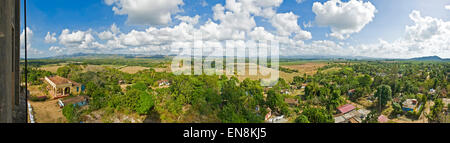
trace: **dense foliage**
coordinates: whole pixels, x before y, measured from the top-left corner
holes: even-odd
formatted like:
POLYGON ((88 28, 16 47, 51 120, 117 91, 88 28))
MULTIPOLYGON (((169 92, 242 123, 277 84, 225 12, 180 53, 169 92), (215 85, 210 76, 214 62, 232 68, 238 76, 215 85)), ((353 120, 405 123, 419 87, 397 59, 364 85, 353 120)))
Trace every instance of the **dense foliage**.
MULTIPOLYGON (((139 115, 147 115, 156 114, 164 122, 214 122, 237 123, 257 123, 264 122, 264 118, 270 108, 273 115, 285 115, 291 122, 304 123, 325 123, 334 122, 333 114, 337 114, 335 109, 351 101, 356 103, 360 100, 370 101, 374 103, 370 108, 372 112, 364 122, 376 122, 376 118, 381 114, 378 107, 392 107, 392 114, 403 114, 401 102, 413 98, 418 99, 420 103, 425 104, 429 100, 435 103, 428 118, 438 121, 441 117, 443 105, 439 98, 448 96, 450 89, 449 82, 450 64, 437 62, 384 62, 380 61, 338 62, 333 62, 321 68, 313 75, 302 74, 285 68, 279 70, 296 75, 289 82, 281 78, 274 87, 262 87, 259 81, 247 79, 240 81, 235 77, 214 75, 175 75, 165 72, 157 72, 153 69, 159 62, 148 64, 140 60, 134 60, 131 64, 122 59, 116 62, 98 59, 82 63, 68 64, 58 69, 56 75, 67 77, 86 86, 86 95, 90 98, 88 111, 102 110, 121 113, 135 113, 139 115), (88 64, 143 65, 153 68, 133 74, 124 73, 115 68, 107 68, 97 71, 83 71, 84 66, 88 64), (300 104, 296 106, 285 103, 287 98, 298 99, 300 104), (170 82, 170 87, 160 87, 157 82, 161 80, 166 80, 170 82), (300 94, 291 94, 284 91, 301 90, 300 94), (431 94, 430 89, 436 90, 431 94)), ((53 74, 33 67, 29 69, 29 82, 35 84, 41 84, 39 79, 53 74)), ((79 113, 77 107, 67 106, 63 109, 63 113, 69 121, 73 122, 78 120, 79 113)))

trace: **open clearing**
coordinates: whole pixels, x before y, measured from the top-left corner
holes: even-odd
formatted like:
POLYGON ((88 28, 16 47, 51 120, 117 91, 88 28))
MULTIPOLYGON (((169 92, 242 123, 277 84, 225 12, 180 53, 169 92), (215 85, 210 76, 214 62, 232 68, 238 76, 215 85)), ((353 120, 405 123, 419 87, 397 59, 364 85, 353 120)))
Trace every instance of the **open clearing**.
POLYGON ((35 97, 43 96, 47 96, 44 92, 43 93, 41 89, 40 91, 40 87, 37 85, 30 85, 28 88, 30 93, 29 96, 37 96, 35 97))
POLYGON ((327 63, 323 62, 309 62, 305 63, 301 63, 296 65, 291 65, 279 66, 285 68, 298 70, 298 72, 288 73, 280 71, 280 77, 284 79, 288 82, 292 82, 294 76, 303 76, 304 74, 309 75, 314 75, 317 71, 320 68, 327 65, 327 63))
POLYGON ((36 122, 39 123, 62 123, 66 122, 66 120, 62 113, 62 109, 59 108, 57 104, 57 101, 59 100, 46 100, 48 101, 43 101, 37 102, 29 101, 33 109, 34 114, 36 122))
POLYGON ((39 68, 39 69, 47 71, 54 73, 56 73, 58 68, 63 67, 63 65, 47 65, 45 66, 39 68))
POLYGON ((144 70, 149 69, 148 67, 134 66, 126 66, 128 67, 121 68, 120 71, 131 74, 134 74, 140 71, 144 70))
MULTIPOLYGON (((300 62, 296 64, 291 63, 286 65, 280 66, 280 67, 298 70, 298 72, 288 73, 280 71, 279 72, 279 77, 283 78, 284 79, 288 82, 292 82, 294 76, 303 76, 303 74, 310 75, 314 75, 317 71, 320 68, 329 64, 325 62, 319 62, 315 61, 313 62, 300 62)), ((241 81, 242 81, 247 78, 252 79, 250 80, 266 79, 270 78, 270 75, 263 76, 262 74, 252 75, 249 74, 249 69, 254 69, 252 70, 257 71, 257 67, 259 67, 260 72, 263 71, 267 73, 276 73, 274 69, 263 66, 257 66, 256 64, 252 63, 237 63, 237 66, 241 66, 245 65, 245 71, 238 71, 236 77, 241 81)), ((188 70, 189 72, 190 68, 191 67, 182 67, 182 68, 175 70, 179 72, 180 72, 188 70)), ((226 72, 227 77, 229 77, 233 76, 233 72, 229 71, 226 72)), ((216 70, 215 73, 222 73, 225 71, 221 70, 216 70)), ((208 70, 208 72, 213 72, 214 74, 214 69, 210 70, 208 70)))
POLYGON ((89 71, 93 72, 97 72, 102 70, 105 69, 106 66, 96 65, 89 65, 85 66, 81 66, 83 67, 83 72, 87 72, 89 71))
POLYGON ((316 73, 317 69, 326 65, 327 65, 327 63, 321 62, 310 62, 312 63, 307 63, 295 65, 289 65, 283 66, 281 67, 292 69, 298 70, 298 73, 302 74, 306 73, 308 75, 312 75, 316 73))

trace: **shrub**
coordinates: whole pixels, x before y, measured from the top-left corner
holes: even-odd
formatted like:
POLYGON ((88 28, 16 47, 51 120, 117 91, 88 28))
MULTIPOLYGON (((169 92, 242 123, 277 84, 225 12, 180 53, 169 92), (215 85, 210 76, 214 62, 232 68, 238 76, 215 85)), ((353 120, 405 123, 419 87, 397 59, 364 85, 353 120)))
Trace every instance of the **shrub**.
POLYGON ((68 122, 73 123, 74 123, 78 122, 79 116, 78 111, 78 107, 77 107, 72 104, 68 104, 67 106, 66 104, 62 110, 63 115, 65 116, 68 121, 68 122))
POLYGON ((45 101, 47 98, 47 96, 31 96, 29 99, 29 100, 34 101, 45 101))

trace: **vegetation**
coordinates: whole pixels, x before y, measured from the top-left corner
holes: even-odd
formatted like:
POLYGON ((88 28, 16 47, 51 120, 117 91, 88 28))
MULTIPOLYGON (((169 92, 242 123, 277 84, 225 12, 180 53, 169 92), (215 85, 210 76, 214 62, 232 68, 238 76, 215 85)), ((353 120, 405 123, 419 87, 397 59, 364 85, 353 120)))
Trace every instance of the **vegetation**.
POLYGON ((288 73, 298 73, 298 70, 294 69, 287 68, 281 67, 279 67, 280 71, 282 71, 288 73))
POLYGON ((377 98, 380 105, 380 106, 384 107, 387 103, 389 101, 392 99, 392 91, 390 87, 391 86, 385 85, 380 85, 377 89, 377 91, 375 93, 375 97, 377 98))
POLYGON ((301 115, 299 116, 305 116, 300 118, 308 117, 307 118, 307 120, 301 119, 301 121, 305 121, 313 123, 334 123, 334 120, 332 115, 326 110, 322 108, 305 108, 301 115))
POLYGON ((65 106, 64 107, 62 110, 63 115, 65 116, 68 121, 68 122, 73 123, 79 122, 79 115, 78 108, 80 107, 77 107, 72 104, 69 104, 65 106))
MULTIPOLYGON (((336 114, 336 108, 350 102, 358 104, 362 101, 375 101, 363 107, 372 111, 364 122, 376 122, 377 117, 389 109, 389 114, 407 114, 402 109, 401 102, 412 98, 417 99, 424 105, 429 101, 434 100, 435 104, 431 109, 429 119, 437 122, 442 116, 443 103, 440 99, 449 95, 450 86, 448 85, 450 74, 450 62, 423 62, 401 61, 388 62, 384 61, 330 61, 328 65, 319 68, 314 75, 307 75, 294 70, 279 67, 281 71, 294 74, 292 82, 287 82, 282 77, 274 87, 262 87, 260 81, 247 79, 240 81, 235 77, 231 77, 215 75, 176 75, 165 72, 157 72, 153 69, 164 65, 165 60, 141 59, 118 59, 117 61, 104 59, 81 59, 77 60, 35 60, 29 70, 29 82, 38 85, 43 83, 38 79, 53 75, 53 73, 38 69, 40 65, 51 64, 65 64, 57 70, 56 74, 73 80, 86 86, 86 94, 89 98, 89 105, 87 110, 92 111, 102 110, 114 113, 130 114, 135 113, 142 116, 157 114, 162 122, 213 122, 236 123, 262 123, 269 107, 274 116, 283 115, 291 122, 302 123, 329 123, 334 122, 333 114, 336 114), (82 69, 88 64, 107 64, 121 66, 142 66, 151 68, 133 74, 125 73, 114 67, 105 67, 98 71, 86 71, 82 69), (286 97, 300 100, 299 106, 290 106, 285 101, 286 97), (158 80, 168 80, 171 85, 167 88, 158 86, 158 80), (299 91, 294 94, 285 94, 285 91, 299 91), (383 107, 382 111, 378 111, 379 104, 383 107), (430 88, 437 92, 431 93, 430 88), (306 85, 304 89, 300 87, 306 85)), ((80 108, 69 105, 63 108, 63 113, 69 122, 78 122, 83 114, 80 108)), ((303 61, 288 60, 283 64, 303 63, 303 61)), ((420 115, 422 108, 415 114, 420 115)))

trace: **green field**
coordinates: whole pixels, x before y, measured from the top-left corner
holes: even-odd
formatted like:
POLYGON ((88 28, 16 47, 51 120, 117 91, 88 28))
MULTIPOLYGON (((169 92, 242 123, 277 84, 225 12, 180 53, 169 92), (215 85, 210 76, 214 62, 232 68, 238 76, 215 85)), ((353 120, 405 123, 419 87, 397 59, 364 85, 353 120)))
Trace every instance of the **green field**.
POLYGON ((336 108, 346 104, 353 104, 359 109, 365 109, 371 111, 370 116, 361 122, 377 122, 375 118, 381 115, 387 116, 391 122, 441 122, 447 117, 443 114, 443 110, 447 105, 441 104, 442 100, 450 95, 449 79, 450 67, 450 62, 392 61, 361 61, 291 60, 281 60, 280 79, 277 84, 269 88, 261 86, 257 77, 205 75, 173 75, 168 68, 170 64, 170 58, 153 59, 128 58, 106 59, 50 59, 30 60, 29 77, 29 83, 38 88, 43 84, 40 78, 57 75, 68 78, 86 86, 86 92, 82 94, 90 98, 88 107, 62 109, 67 122, 187 122, 258 123, 265 122, 264 116, 270 111, 275 116, 283 115, 287 122, 306 122, 310 123, 335 122, 334 117, 337 113, 336 108), (402 111, 397 105, 408 99, 416 99, 426 107, 411 113, 402 111), (171 85, 162 87, 157 84, 161 80, 167 80, 171 85), (295 105, 287 103, 286 101, 297 101, 295 105), (350 89, 355 91, 349 95, 350 89), (424 116, 421 112, 425 112, 428 116, 424 116), (431 94, 430 89, 436 90, 431 94))

